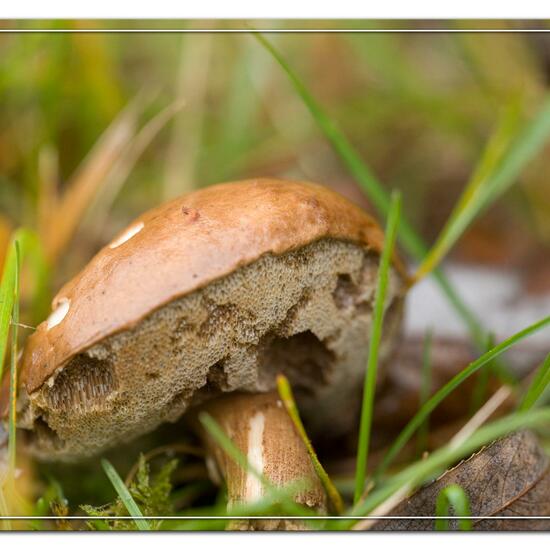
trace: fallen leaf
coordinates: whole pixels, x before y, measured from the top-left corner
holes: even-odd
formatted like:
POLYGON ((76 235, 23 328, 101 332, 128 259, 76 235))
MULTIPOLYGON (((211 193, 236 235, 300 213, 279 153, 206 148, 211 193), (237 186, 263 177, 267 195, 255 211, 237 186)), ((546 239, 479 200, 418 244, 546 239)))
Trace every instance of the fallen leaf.
MULTIPOLYGON (((533 433, 529 431, 520 431, 494 442, 444 474, 436 480, 419 490, 392 510, 388 515, 393 516, 406 516, 402 519, 382 520, 374 526, 374 530, 411 531, 434 530, 435 519, 421 519, 422 516, 434 516, 437 497, 442 489, 452 484, 457 484, 462 487, 469 499, 472 516, 482 517, 495 516, 500 519, 487 519, 473 520, 472 529, 481 531, 494 530, 510 531, 521 530, 550 530, 550 519, 519 519, 519 517, 550 516, 550 461, 533 433), (416 515, 415 519, 404 518, 416 515)), ((458 525, 456 520, 449 520, 449 529, 458 530, 458 525)))

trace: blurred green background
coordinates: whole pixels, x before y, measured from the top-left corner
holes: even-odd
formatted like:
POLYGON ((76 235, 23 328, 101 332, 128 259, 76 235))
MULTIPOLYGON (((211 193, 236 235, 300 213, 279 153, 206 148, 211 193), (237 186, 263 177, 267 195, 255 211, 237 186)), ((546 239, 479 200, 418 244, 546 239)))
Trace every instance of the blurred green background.
MULTIPOLYGON (((38 230, 55 270, 55 288, 75 272, 130 219, 165 199, 210 183, 259 176, 274 176, 312 180, 328 185, 370 208, 272 57, 247 33, 225 34, 144 33, 76 34, 14 33, 0 34, 0 261, 11 230, 22 223, 38 230)), ((429 242, 434 240, 469 177, 503 109, 515 104, 523 119, 533 114, 546 92, 550 73, 550 41, 547 34, 503 33, 318 33, 269 34, 270 38, 387 187, 402 189, 406 214, 429 242)), ((527 269, 539 264, 550 243, 550 183, 547 176, 550 160, 547 150, 533 161, 517 186, 471 228, 453 254, 466 261, 503 263, 527 269)), ((132 26, 137 24, 61 21, 20 23, 15 26, 71 29, 132 26)), ((181 28, 228 28, 228 22, 181 22, 181 28)), ((269 22, 269 27, 288 28, 304 26, 296 22, 269 22)), ((143 22, 141 26, 173 27, 179 24, 143 22)), ((363 26, 360 22, 338 23, 342 26, 363 26)), ((467 23, 453 22, 452 27, 460 30, 467 23)), ((15 23, 4 21, 2 28, 13 28, 15 23)), ((428 25, 443 29, 446 24, 433 22, 428 25)), ((512 28, 519 23, 499 23, 512 28)))

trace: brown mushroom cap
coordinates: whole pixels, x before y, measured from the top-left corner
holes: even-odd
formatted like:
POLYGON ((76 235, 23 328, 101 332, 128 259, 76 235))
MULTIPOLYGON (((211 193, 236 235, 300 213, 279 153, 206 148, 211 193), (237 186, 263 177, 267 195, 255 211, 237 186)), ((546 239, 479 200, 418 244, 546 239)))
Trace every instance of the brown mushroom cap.
MULTIPOLYGON (((83 271, 61 289, 53 301, 54 312, 28 340, 22 363, 23 407, 22 426, 33 429, 32 443, 39 454, 74 456, 92 453, 156 427, 160 422, 177 420, 189 406, 225 391, 267 391, 273 388, 275 372, 285 371, 299 388, 308 390, 309 398, 335 398, 344 405, 353 385, 360 379, 364 367, 376 272, 383 235, 376 223, 359 208, 325 187, 309 183, 262 179, 212 186, 171 201, 142 215, 90 261, 83 271)), ((398 325, 400 299, 404 292, 401 268, 392 271, 388 303, 394 313, 386 319, 389 325, 398 325)))

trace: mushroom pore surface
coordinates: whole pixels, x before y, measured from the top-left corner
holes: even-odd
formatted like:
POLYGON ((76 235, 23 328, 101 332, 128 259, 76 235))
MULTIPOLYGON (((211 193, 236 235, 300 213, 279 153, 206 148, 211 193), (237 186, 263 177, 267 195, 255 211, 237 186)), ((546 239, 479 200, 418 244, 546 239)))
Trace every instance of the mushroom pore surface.
MULTIPOLYGON (((134 326, 113 334, 76 355, 35 391, 22 394, 21 427, 29 429, 27 440, 34 453, 44 458, 75 458, 93 454, 152 430, 163 422, 175 422, 190 407, 230 391, 265 392, 274 389, 276 373, 286 373, 295 389, 310 433, 337 434, 350 427, 356 415, 367 351, 379 256, 369 248, 334 238, 324 238, 283 254, 268 254, 197 291, 179 298, 154 311, 134 326)), ((381 359, 387 354, 400 324, 402 297, 402 277, 391 268, 381 359)))

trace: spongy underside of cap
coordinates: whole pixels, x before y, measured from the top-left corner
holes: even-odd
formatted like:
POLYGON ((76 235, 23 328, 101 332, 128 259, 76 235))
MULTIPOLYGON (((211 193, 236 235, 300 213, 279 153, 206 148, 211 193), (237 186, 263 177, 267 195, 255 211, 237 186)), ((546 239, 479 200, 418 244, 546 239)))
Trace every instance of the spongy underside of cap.
MULTIPOLYGON (((74 458, 90 455, 152 430, 163 422, 175 422, 190 407, 229 391, 260 392, 274 389, 276 373, 286 373, 299 397, 299 404, 311 432, 342 433, 355 418, 366 359, 378 262, 378 256, 352 243, 326 239, 279 256, 267 255, 202 289, 158 309, 131 329, 113 335, 73 358, 38 390, 29 396, 23 418, 29 430, 27 440, 34 453, 44 458, 74 458)), ((390 342, 397 332, 401 310, 401 283, 397 274, 391 270, 382 356, 387 353, 390 342)))

